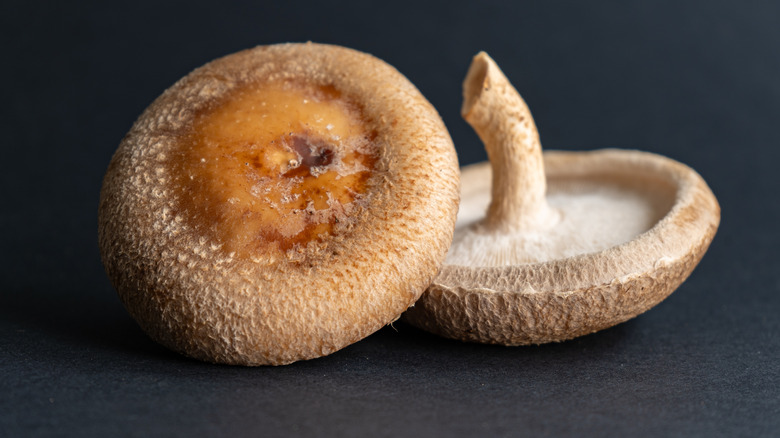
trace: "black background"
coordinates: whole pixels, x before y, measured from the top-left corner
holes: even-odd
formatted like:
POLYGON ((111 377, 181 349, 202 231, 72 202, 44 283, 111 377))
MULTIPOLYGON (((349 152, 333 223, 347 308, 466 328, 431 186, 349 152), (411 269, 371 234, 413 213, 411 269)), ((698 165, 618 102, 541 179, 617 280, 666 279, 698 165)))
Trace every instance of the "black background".
POLYGON ((135 1, 119 6, 111 2, 4 2, 0 5, 2 153, 0 344, 0 436, 389 436, 674 436, 777 436, 780 425, 780 278, 778 274, 780 127, 780 1, 616 1, 418 2, 248 2, 244 4, 193 1, 166 3, 135 1), (149 340, 124 311, 102 269, 96 242, 97 204, 102 175, 115 148, 138 114, 164 89, 192 69, 216 57, 259 44, 308 40, 346 45, 379 56, 403 72, 441 112, 464 164, 486 159, 476 135, 459 117, 461 82, 473 54, 488 50, 526 99, 535 116, 544 146, 551 149, 636 148, 666 155, 692 166, 709 182, 723 209, 721 228, 704 260, 678 291, 650 312, 612 329, 561 344, 516 348, 468 344, 436 338, 400 323, 328 357, 281 367, 242 368, 201 363, 175 355, 149 340))

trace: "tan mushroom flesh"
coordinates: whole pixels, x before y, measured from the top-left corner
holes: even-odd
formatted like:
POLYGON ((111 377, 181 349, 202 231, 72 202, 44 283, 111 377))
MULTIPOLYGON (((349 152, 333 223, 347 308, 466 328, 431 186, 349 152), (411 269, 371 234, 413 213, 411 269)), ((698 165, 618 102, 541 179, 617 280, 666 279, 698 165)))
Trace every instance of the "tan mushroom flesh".
POLYGON ((665 157, 637 151, 605 150, 586 152, 541 152, 539 137, 528 107, 490 57, 483 52, 476 56, 464 82, 464 102, 462 114, 484 142, 490 161, 465 167, 461 176, 461 201, 454 239, 441 273, 404 319, 433 333, 460 340, 509 345, 537 344, 566 340, 609 327, 639 315, 664 299, 687 278, 707 249, 717 229, 720 216, 719 204, 702 178, 694 170, 665 157))
POLYGON ((280 364, 327 355, 368 335, 394 320, 419 297, 437 273, 451 241, 457 211, 459 170, 453 144, 437 112, 408 80, 389 65, 369 55, 340 47, 305 43, 260 47, 220 58, 192 72, 163 93, 138 119, 113 157, 104 180, 99 210, 99 241, 105 268, 127 310, 153 339, 185 355, 212 362, 249 365, 280 364))

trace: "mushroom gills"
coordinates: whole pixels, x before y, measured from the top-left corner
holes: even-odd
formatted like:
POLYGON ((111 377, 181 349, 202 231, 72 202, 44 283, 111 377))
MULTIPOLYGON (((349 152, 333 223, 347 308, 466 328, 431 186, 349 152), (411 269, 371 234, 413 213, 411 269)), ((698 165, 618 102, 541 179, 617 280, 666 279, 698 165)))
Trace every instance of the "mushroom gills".
POLYGON ((464 186, 453 242, 444 263, 455 266, 496 267, 527 263, 538 263, 601 251, 627 242, 649 230, 671 210, 676 196, 675 186, 657 176, 623 168, 605 169, 576 177, 572 176, 567 168, 554 168, 556 152, 547 151, 545 166, 547 173, 547 202, 553 213, 548 222, 538 229, 496 232, 482 225, 490 200, 487 195, 491 190, 491 168, 487 162, 464 167, 461 178, 464 186))

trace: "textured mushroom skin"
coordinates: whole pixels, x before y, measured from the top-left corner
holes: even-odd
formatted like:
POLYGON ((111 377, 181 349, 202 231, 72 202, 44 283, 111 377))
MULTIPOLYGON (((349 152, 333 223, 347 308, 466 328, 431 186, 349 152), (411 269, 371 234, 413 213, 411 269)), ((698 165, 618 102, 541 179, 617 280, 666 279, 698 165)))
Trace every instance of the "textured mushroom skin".
MULTIPOLYGON (((548 176, 608 172, 612 169, 629 169, 641 173, 656 174, 674 183, 677 187, 674 207, 656 226, 629 242, 603 251, 549 262, 490 268, 479 268, 444 265, 441 273, 416 304, 404 314, 404 319, 414 325, 441 336, 467 341, 508 345, 524 345, 563 341, 604 329, 633 318, 659 303, 675 290, 689 276, 708 248, 719 224, 720 208, 714 196, 702 178, 688 167, 669 159, 652 154, 634 151, 605 150, 584 153, 544 152, 548 176)), ((469 183, 464 172, 463 187, 469 183)))
POLYGON ((457 208, 459 174, 454 147, 438 114, 411 83, 393 68, 371 56, 348 49, 307 43, 260 47, 224 57, 199 68, 166 90, 138 119, 115 153, 104 179, 99 208, 99 244, 105 269, 127 310, 149 336, 160 343, 187 356, 211 362, 249 365, 280 364, 327 355, 368 335, 394 320, 417 299, 436 275, 451 241, 457 208), (239 256, 199 232, 185 213, 177 210, 177 198, 188 194, 174 192, 169 166, 165 164, 177 140, 185 135, 198 111, 206 109, 235 87, 261 80, 300 79, 333 86, 357 100, 376 125, 380 150, 376 173, 370 181, 368 206, 356 213, 358 226, 342 230, 317 243, 280 253, 276 260, 239 256))
MULTIPOLYGON (((438 283, 433 284, 419 301, 404 316, 407 321, 430 332, 446 337, 466 341, 514 346, 564 341, 605 329, 635 317, 660 303, 686 280, 707 250, 711 239, 703 239, 684 257, 673 263, 609 283, 583 289, 549 293, 513 293, 478 290, 450 289, 438 283)), ((577 276, 587 280, 588 267, 563 266, 550 268, 540 275, 577 276)), ((520 270, 514 278, 517 283, 530 282, 527 270, 520 270)), ((506 272, 508 278, 514 273, 506 272)))

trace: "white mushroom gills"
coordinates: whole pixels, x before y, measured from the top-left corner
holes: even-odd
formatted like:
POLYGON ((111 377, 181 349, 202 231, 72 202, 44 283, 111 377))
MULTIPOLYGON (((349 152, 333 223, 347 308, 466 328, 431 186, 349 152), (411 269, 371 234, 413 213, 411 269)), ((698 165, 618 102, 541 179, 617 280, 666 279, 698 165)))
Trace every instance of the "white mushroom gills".
POLYGON ((544 262, 603 250, 629 241, 649 229, 668 212, 673 202, 673 194, 632 175, 622 175, 618 172, 606 178, 557 178, 553 175, 545 175, 545 167, 539 135, 529 108, 493 60, 482 51, 474 59, 464 81, 462 115, 483 141, 490 161, 490 167, 478 165, 464 168, 462 178, 463 192, 454 239, 445 263, 456 266, 492 267, 544 262), (484 193, 492 193, 488 200, 484 193))

